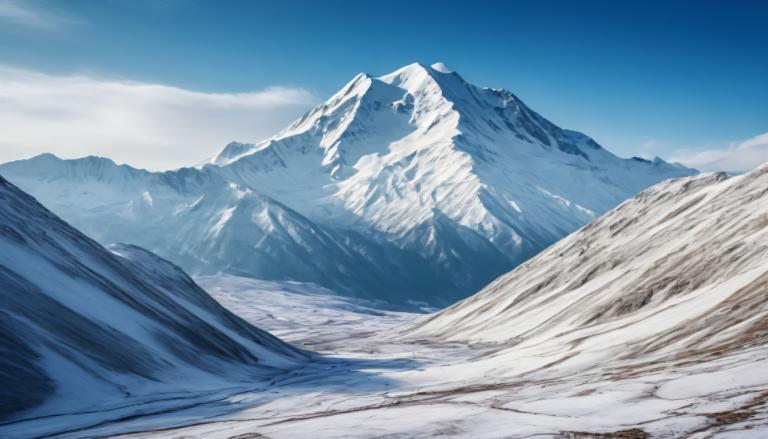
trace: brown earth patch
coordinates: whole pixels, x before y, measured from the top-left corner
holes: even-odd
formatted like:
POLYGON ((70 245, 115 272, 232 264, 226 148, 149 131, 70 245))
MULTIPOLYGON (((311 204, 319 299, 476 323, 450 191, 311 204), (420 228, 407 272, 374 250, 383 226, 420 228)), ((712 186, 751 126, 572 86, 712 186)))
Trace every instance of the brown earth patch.
POLYGON ((634 429, 623 430, 614 432, 600 433, 589 432, 569 431, 562 432, 556 437, 563 439, 643 439, 651 438, 649 434, 641 429, 633 428, 634 429))

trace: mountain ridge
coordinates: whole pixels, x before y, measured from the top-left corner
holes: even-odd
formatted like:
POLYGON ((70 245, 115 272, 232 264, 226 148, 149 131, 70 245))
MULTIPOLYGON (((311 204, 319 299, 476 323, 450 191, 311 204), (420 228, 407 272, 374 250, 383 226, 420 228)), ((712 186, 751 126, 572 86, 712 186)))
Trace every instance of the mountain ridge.
POLYGON ((340 292, 402 304, 413 301, 442 306, 468 294, 644 188, 665 179, 692 174, 696 171, 668 163, 617 158, 584 134, 560 128, 538 115, 509 91, 476 87, 448 68, 412 64, 382 76, 357 75, 328 100, 270 138, 253 144, 230 142, 218 156, 197 167, 157 173, 131 171, 103 161, 101 165, 114 168, 115 175, 63 160, 54 167, 49 156, 0 165, 0 171, 91 235, 107 242, 134 242, 175 261, 196 274, 222 271, 249 276, 316 282, 340 292), (209 244, 214 227, 238 220, 245 232, 227 234, 226 242, 209 244), (329 277, 311 267, 315 260, 345 254, 329 277), (290 256, 289 247, 307 255, 288 268, 278 260, 290 256), (232 210, 239 201, 255 197, 248 212, 232 210), (261 214, 267 208, 279 213, 280 225, 261 214), (155 237, 141 229, 145 224, 158 228, 155 237), (239 248, 245 255, 227 253, 226 248, 239 248), (197 230, 195 224, 208 224, 208 230, 197 230), (54 182, 46 172, 63 177, 54 182), (401 260, 408 260, 413 269, 402 266, 401 260), (89 187, 87 181, 98 182, 99 187, 89 187), (213 197, 231 200, 224 204, 213 197), (237 218, 225 213, 241 212, 237 218))
POLYGON ((193 389, 243 384, 244 380, 262 379, 303 363, 309 356, 239 318, 219 305, 178 267, 137 246, 119 245, 104 248, 47 210, 33 198, 0 177, 0 324, 5 332, 0 347, 0 417, 8 418, 22 411, 36 410, 38 414, 49 414, 75 407, 94 407, 103 402, 150 395, 159 390, 182 392, 184 380, 196 380, 193 389))

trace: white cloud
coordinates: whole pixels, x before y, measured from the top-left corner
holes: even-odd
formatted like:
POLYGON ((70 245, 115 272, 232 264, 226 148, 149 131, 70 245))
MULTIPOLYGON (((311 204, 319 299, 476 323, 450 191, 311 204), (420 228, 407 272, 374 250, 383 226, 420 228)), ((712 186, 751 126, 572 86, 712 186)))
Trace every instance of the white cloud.
POLYGON ((55 29, 74 22, 72 18, 37 6, 30 0, 25 1, 11 0, 0 0, 0 21, 4 21, 19 25, 44 29, 55 29))
POLYGON ((659 145, 659 141, 652 139, 645 142, 640 145, 640 156, 647 159, 651 159, 655 156, 654 152, 659 145))
POLYGON ((703 171, 729 171, 742 172, 751 170, 763 163, 768 162, 768 132, 740 142, 733 142, 727 146, 722 148, 702 150, 687 150, 677 151, 671 159, 703 171))
POLYGON ((272 87, 261 91, 241 93, 203 93, 162 85, 100 79, 89 76, 55 76, 0 66, 0 163, 48 152, 67 158, 97 155, 109 157, 115 161, 149 169, 165 169, 194 164, 216 154, 231 140, 257 141, 270 136, 309 109, 317 100, 311 93, 299 88, 272 87))

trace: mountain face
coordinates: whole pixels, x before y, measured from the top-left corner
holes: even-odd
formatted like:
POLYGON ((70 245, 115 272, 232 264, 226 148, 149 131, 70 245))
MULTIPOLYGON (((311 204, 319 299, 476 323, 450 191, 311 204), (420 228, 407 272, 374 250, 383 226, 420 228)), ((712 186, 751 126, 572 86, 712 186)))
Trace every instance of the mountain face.
POLYGON ((582 133, 561 129, 534 112, 509 91, 475 87, 441 64, 430 67, 414 64, 378 78, 361 73, 328 100, 273 137, 255 144, 232 143, 205 165, 159 173, 138 170, 95 157, 68 161, 45 155, 0 166, 0 172, 66 219, 101 242, 131 242, 150 249, 195 273, 224 272, 268 279, 290 279, 317 283, 346 294, 382 300, 399 305, 419 303, 441 306, 466 296, 644 188, 668 178, 690 175, 696 171, 660 160, 619 159, 582 133))
MULTIPOLYGON (((31 197, 0 177, 0 332, 0 419, 35 407, 35 416, 97 406, 113 399, 125 400, 155 393, 220 387, 224 384, 252 381, 302 363, 306 355, 265 332, 252 326, 222 307, 202 290, 178 267, 138 247, 119 244, 104 248, 52 214, 31 197)), ((122 168, 131 179, 140 172, 122 168)))
POLYGON ((514 356, 523 369, 544 364, 553 369, 587 371, 599 376, 598 368, 610 368, 626 377, 642 369, 647 373, 713 361, 730 368, 737 357, 739 363, 764 359, 768 344, 766 291, 768 280, 768 163, 748 174, 730 178, 722 172, 664 182, 645 191, 484 288, 481 292, 421 322, 410 334, 416 337, 431 337, 464 342, 497 344, 500 355, 514 356))

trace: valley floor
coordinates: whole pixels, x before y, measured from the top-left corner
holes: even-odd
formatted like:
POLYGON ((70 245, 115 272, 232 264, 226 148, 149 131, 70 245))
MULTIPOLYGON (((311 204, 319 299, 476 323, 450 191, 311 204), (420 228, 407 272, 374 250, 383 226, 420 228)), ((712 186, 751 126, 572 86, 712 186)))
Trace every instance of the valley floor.
POLYGON ((222 276, 198 277, 197 282, 223 305, 250 322, 294 344, 322 355, 302 368, 277 377, 267 384, 261 383, 200 395, 177 395, 167 401, 156 401, 118 410, 112 408, 87 416, 75 414, 34 421, 36 434, 63 437, 187 438, 192 437, 237 439, 262 438, 386 437, 397 438, 444 436, 488 438, 566 437, 635 438, 657 437, 716 438, 768 438, 768 350, 763 346, 704 361, 655 364, 627 369, 603 367, 583 359, 574 366, 566 355, 559 365, 539 364, 546 358, 524 358, 500 354, 499 346, 403 340, 401 330, 424 315, 379 311, 362 303, 328 295, 318 287, 289 283, 277 283, 222 276))

